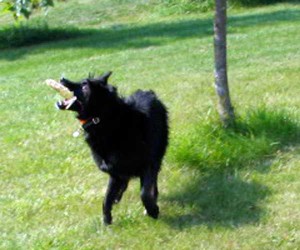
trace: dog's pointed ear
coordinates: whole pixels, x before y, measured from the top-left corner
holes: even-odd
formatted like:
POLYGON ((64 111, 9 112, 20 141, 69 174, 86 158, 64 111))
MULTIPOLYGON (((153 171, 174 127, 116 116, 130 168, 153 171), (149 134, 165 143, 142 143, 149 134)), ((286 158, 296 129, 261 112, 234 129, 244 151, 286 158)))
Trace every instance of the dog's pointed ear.
POLYGON ((107 72, 99 77, 99 79, 101 79, 106 85, 108 80, 108 79, 112 73, 112 71, 108 71, 110 72, 107 72))
POLYGON ((99 84, 103 86, 104 84, 104 86, 108 84, 108 79, 112 73, 110 70, 109 72, 107 72, 98 77, 94 78, 95 77, 89 78, 88 77, 88 81, 92 86, 96 86, 99 85, 99 84))

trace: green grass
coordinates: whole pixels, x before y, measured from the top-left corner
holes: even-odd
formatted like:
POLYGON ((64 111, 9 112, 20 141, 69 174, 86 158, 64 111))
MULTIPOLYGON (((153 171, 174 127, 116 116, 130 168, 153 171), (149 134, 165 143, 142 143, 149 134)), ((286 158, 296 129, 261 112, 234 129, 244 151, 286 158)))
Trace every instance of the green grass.
MULTIPOLYGON (((300 6, 296 4, 282 4, 250 9, 229 9, 228 43, 229 78, 233 103, 238 117, 236 127, 226 130, 220 126, 215 108, 216 100, 213 83, 212 13, 166 15, 152 6, 136 5, 134 1, 121 1, 120 8, 109 1, 78 1, 57 4, 57 9, 50 10, 46 29, 41 26, 37 32, 27 33, 30 42, 36 33, 54 38, 47 42, 40 40, 38 44, 25 45, 9 48, 3 39, 0 40, 0 100, 0 160, 0 249, 294 249, 299 249, 300 243, 300 163, 299 131, 300 125, 299 79, 300 44, 300 6), (114 225, 105 228, 101 221, 101 205, 108 177, 97 170, 82 138, 73 138, 72 134, 79 126, 71 112, 59 112, 54 109, 54 103, 58 97, 43 83, 46 78, 58 78, 63 74, 72 79, 83 79, 90 72, 99 73, 113 69, 111 83, 116 85, 122 94, 129 94, 138 88, 155 90, 169 108, 171 133, 170 144, 159 179, 161 217, 156 221, 142 215, 143 210, 139 197, 139 181, 133 180, 120 205, 113 207, 114 225), (56 35, 62 30, 76 30, 81 35, 67 38, 56 35), (87 15, 91 10, 99 15, 87 15)), ((10 17, 1 15, 0 38, 10 26, 10 17)), ((38 13, 25 27, 32 28, 43 17, 38 13)))
POLYGON ((244 116, 235 118, 237 121, 233 127, 225 129, 217 122, 210 119, 205 120, 203 119, 194 124, 183 133, 175 137, 173 143, 170 154, 173 159, 174 163, 185 164, 191 167, 194 167, 203 171, 213 172, 224 171, 224 170, 231 171, 249 166, 254 163, 261 162, 273 156, 276 151, 287 145, 295 143, 300 139, 300 128, 295 118, 294 121, 289 114, 283 111, 277 110, 267 110, 263 107, 255 110, 249 110, 244 116))

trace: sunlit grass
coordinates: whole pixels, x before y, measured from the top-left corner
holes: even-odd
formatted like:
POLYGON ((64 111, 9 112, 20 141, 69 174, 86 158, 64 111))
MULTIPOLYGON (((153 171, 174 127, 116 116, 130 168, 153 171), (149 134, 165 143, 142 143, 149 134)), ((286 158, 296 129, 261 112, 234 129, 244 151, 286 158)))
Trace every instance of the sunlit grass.
MULTIPOLYGON (((51 42, 0 51, 0 120, 0 160, 0 249, 206 249, 297 249, 300 243, 299 151, 299 50, 299 6, 285 4, 230 13, 228 38, 229 60, 229 79, 233 103, 236 109, 237 119, 236 127, 229 130, 223 129, 219 122, 215 106, 216 98, 213 86, 212 14, 199 15, 165 16, 157 14, 154 21, 148 11, 133 12, 133 16, 119 14, 104 23, 91 17, 81 23, 80 30, 92 32, 87 35, 65 40, 58 39, 51 42), (168 107, 170 115, 170 144, 159 179, 161 218, 156 221, 143 216, 138 180, 133 180, 120 205, 113 208, 114 224, 106 229, 101 223, 101 204, 105 191, 108 176, 99 172, 91 159, 88 148, 82 138, 73 138, 72 134, 79 126, 72 113, 55 111, 54 103, 58 97, 43 83, 46 78, 58 79, 62 74, 74 80, 86 77, 89 72, 100 73, 112 69, 111 83, 117 86, 120 93, 126 95, 138 88, 155 90, 168 107)), ((78 6, 71 1, 58 5, 59 13, 65 13, 69 26, 74 13, 74 25, 78 23, 78 6)), ((50 25, 57 23, 54 13, 48 16, 50 25)))
POLYGON ((224 129, 220 123, 210 118, 200 120, 197 124, 193 124, 181 134, 176 134, 171 149, 170 157, 173 157, 174 163, 185 164, 189 166, 193 166, 204 171, 215 171, 234 170, 257 164, 273 157, 277 150, 284 148, 284 146, 298 142, 300 138, 300 128, 298 122, 287 113, 279 110, 272 110, 270 111, 263 107, 257 107, 256 110, 250 110, 245 114, 236 118, 236 122, 232 128, 224 129))

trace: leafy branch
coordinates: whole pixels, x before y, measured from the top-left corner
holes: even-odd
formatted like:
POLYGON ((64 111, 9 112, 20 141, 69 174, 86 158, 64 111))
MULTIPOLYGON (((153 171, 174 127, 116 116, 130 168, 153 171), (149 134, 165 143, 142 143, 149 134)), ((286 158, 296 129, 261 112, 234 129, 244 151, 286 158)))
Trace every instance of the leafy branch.
POLYGON ((23 16, 28 19, 35 9, 46 9, 49 7, 53 7, 54 5, 54 1, 52 0, 0 0, 0 5, 2 13, 3 12, 8 12, 12 13, 15 19, 17 20, 22 16, 23 16))

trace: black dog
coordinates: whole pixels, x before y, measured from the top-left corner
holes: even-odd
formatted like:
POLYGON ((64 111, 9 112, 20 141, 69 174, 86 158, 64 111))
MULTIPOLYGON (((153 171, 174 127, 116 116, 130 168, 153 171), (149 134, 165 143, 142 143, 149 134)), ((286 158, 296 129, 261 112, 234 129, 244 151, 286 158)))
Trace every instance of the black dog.
POLYGON ((59 82, 73 92, 76 100, 72 102, 67 99, 57 103, 58 108, 62 110, 68 109, 77 112, 77 118, 81 121, 85 134, 86 141, 90 147, 94 159, 99 168, 110 175, 108 187, 103 205, 103 219, 105 224, 112 224, 112 218, 111 212, 113 203, 117 203, 121 200, 123 193, 126 189, 130 178, 139 176, 141 184, 141 198, 148 215, 154 218, 158 218, 159 210, 157 203, 158 192, 157 183, 157 179, 163 157, 167 148, 168 140, 168 117, 166 108, 156 96, 153 91, 144 91, 138 90, 134 94, 127 98, 122 98, 118 96, 116 88, 108 84, 107 81, 112 72, 109 72, 98 78, 87 78, 79 83, 75 83, 63 78, 59 82))

